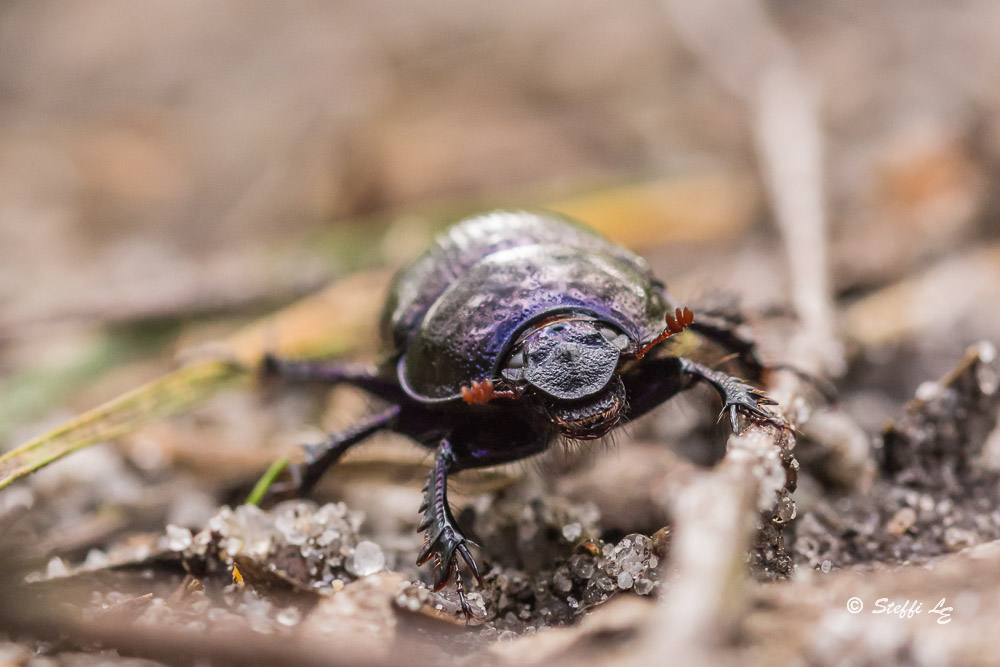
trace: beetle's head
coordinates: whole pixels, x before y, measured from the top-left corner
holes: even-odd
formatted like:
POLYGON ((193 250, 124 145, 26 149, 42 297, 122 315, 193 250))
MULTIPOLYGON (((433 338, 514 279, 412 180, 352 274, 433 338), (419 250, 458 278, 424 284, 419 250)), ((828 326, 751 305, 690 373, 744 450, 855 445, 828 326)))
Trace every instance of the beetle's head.
POLYGON ((628 337, 601 322, 585 319, 564 319, 545 324, 530 332, 514 351, 501 375, 509 381, 533 389, 549 417, 565 436, 576 439, 600 438, 619 422, 625 406, 625 389, 616 372, 621 351, 628 345, 628 337))

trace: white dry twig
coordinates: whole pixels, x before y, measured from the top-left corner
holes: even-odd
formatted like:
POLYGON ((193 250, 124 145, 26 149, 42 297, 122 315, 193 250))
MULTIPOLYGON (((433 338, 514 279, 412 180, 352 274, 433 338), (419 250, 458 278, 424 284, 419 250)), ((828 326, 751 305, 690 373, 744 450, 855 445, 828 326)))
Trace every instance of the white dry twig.
POLYGON ((746 553, 761 513, 774 505, 787 480, 781 460, 779 438, 784 437, 776 428, 765 426, 752 426, 744 434, 730 437, 726 458, 713 470, 701 475, 683 489, 671 503, 671 512, 675 518, 671 554, 665 567, 671 579, 668 591, 645 635, 645 650, 636 653, 645 663, 654 656, 670 656, 675 664, 713 664, 733 637, 743 614, 743 590, 747 576, 746 553))
MULTIPOLYGON (((761 168, 777 223, 784 237, 790 277, 792 302, 801 326, 787 361, 808 372, 837 375, 843 371, 843 351, 835 335, 827 253, 827 223, 824 203, 823 146, 818 99, 814 86, 800 65, 793 50, 768 17, 761 3, 742 0, 663 0, 673 26, 689 48, 701 58, 709 72, 750 109, 761 168)), ((777 399, 790 398, 796 393, 793 386, 776 388, 777 399)))

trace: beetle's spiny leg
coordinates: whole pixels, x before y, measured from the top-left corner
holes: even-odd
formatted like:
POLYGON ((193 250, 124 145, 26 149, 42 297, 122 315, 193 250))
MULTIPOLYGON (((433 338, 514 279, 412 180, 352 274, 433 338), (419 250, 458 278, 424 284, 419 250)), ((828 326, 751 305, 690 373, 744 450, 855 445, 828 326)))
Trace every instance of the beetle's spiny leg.
POLYGON ((683 357, 679 357, 682 371, 708 383, 717 391, 722 399, 723 407, 720 420, 727 416, 734 433, 739 431, 738 415, 741 411, 747 418, 757 423, 770 423, 781 428, 787 428, 787 423, 765 407, 777 403, 760 390, 739 379, 711 369, 683 357))
POLYGON ((262 379, 266 382, 281 380, 294 383, 348 384, 359 388, 392 403, 398 402, 404 397, 397 384, 380 377, 376 367, 369 365, 345 363, 339 361, 282 359, 268 353, 261 359, 259 371, 262 379))
POLYGON ((438 454, 423 491, 423 499, 420 511, 424 514, 418 529, 424 531, 424 544, 417 560, 418 566, 433 559, 435 573, 433 587, 435 591, 442 589, 454 578, 466 621, 473 615, 465 595, 465 589, 459 565, 459 556, 467 564, 478 582, 482 583, 480 571, 468 547, 468 542, 459 529, 449 507, 447 496, 447 474, 454 469, 456 459, 448 440, 443 440, 438 449, 438 454))
POLYGON ((304 445, 304 460, 288 465, 288 482, 272 485, 270 491, 271 495, 278 495, 292 491, 299 495, 307 495, 317 483, 325 471, 338 462, 345 452, 378 431, 390 428, 402 409, 397 404, 362 420, 343 431, 329 436, 327 440, 320 444, 304 445))
POLYGON ((664 340, 683 331, 694 322, 694 314, 687 306, 682 309, 678 307, 672 315, 668 313, 665 317, 666 328, 659 335, 650 342, 642 346, 635 354, 635 358, 640 360, 651 350, 657 345, 664 340))

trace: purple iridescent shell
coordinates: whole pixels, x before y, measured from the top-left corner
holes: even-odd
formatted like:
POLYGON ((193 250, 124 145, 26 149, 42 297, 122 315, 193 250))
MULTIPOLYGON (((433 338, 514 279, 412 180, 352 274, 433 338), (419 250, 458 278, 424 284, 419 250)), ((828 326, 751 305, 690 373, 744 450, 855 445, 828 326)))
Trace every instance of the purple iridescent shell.
POLYGON ((532 323, 561 312, 584 312, 616 327, 635 341, 649 340, 662 330, 668 303, 661 284, 652 275, 645 260, 579 224, 553 215, 522 212, 498 212, 466 219, 442 234, 413 264, 396 275, 382 318, 383 343, 397 354, 400 384, 414 397, 425 400, 446 400, 459 398, 461 387, 474 380, 495 379, 510 347, 532 323))

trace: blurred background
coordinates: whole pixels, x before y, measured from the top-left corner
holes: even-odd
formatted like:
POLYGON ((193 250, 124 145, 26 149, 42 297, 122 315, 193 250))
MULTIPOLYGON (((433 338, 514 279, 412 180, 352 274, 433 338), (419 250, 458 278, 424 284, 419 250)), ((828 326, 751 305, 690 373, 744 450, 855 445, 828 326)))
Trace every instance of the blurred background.
MULTIPOLYGON (((779 336, 763 336, 766 357, 841 378, 843 406, 866 436, 873 437, 922 383, 952 369, 972 342, 1000 339, 1000 86, 1000 4, 989 0, 675 1, 618 3, 587 0, 487 3, 358 1, 277 3, 254 0, 135 2, 7 0, 0 5, 0 447, 7 449, 176 366, 175 353, 218 339, 359 269, 399 266, 422 250, 434 231, 466 214, 491 208, 544 207, 572 213, 643 254, 685 303, 733 293, 748 312, 779 319, 779 336)), ((205 485, 206 469, 244 479, 266 466, 274 453, 252 454, 249 444, 306 442, 321 431, 301 431, 306 408, 287 409, 281 427, 260 428, 253 397, 226 397, 212 415, 213 431, 197 420, 156 427, 130 439, 128 462, 101 448, 33 486, 39 498, 73 479, 91 484, 113 474, 115 502, 133 502, 149 489, 141 476, 179 461, 201 471, 180 503, 175 486, 164 486, 147 526, 198 525, 211 515, 221 498, 205 485)), ((109 500, 70 495, 61 500, 69 518, 48 517, 36 529, 68 524, 82 508, 109 500)), ((134 525, 121 517, 68 545, 77 549, 134 525)), ((0 494, 0 511, 34 500, 0 494)), ((378 307, 383 293, 375 288, 360 295, 378 307)), ((663 424, 639 435, 677 433, 663 424)), ((325 427, 348 418, 326 416, 325 427)))
MULTIPOLYGON (((388 223, 415 226, 494 206, 540 205, 624 183, 659 181, 674 185, 661 205, 642 210, 664 220, 659 229, 640 219, 618 236, 652 257, 662 277, 721 288, 746 286, 741 270, 764 275, 744 297, 754 307, 786 304, 791 293, 762 147, 769 115, 787 131, 771 152, 792 154, 802 146, 795 124, 800 83, 809 90, 804 113, 821 143, 804 160, 823 169, 804 186, 788 182, 786 190, 815 189, 829 225, 830 293, 857 296, 996 237, 998 128, 999 7, 988 1, 791 2, 743 3, 554 1, 545 3, 305 2, 122 3, 97 0, 40 3, 10 0, 0 10, 0 371, 5 378, 39 366, 81 364, 80 348, 91 327, 170 320, 284 302, 362 264, 400 264, 426 243, 426 227, 379 245, 388 223), (780 83, 765 94, 768 73, 785 65, 793 72, 789 101, 780 83), (731 251, 724 263, 703 248, 707 242, 731 251), (751 252, 774 256, 747 268, 751 252)), ((984 333, 975 327, 946 332, 955 349, 984 333)))
MULTIPOLYGON (((997 116, 1000 8, 990 2, 836 2, 700 3, 512 2, 490 7, 476 3, 302 2, 127 3, 99 1, 33 3, 13 0, 0 7, 0 324, 5 373, 38 361, 35 354, 11 354, 9 343, 68 321, 117 322, 227 308, 316 286, 346 268, 303 239, 333 238, 343 221, 371 216, 394 221, 445 202, 459 211, 493 205, 534 204, 627 181, 716 177, 705 190, 705 207, 751 183, 750 207, 731 212, 740 228, 704 231, 750 243, 750 231, 770 228, 757 137, 759 76, 771 60, 787 59, 814 91, 822 152, 822 198, 829 216, 835 291, 864 290, 996 233, 994 175, 1000 143, 997 116)), ((377 251, 343 253, 357 262, 382 260, 377 251)), ((420 245, 395 250, 411 256, 420 245)))

